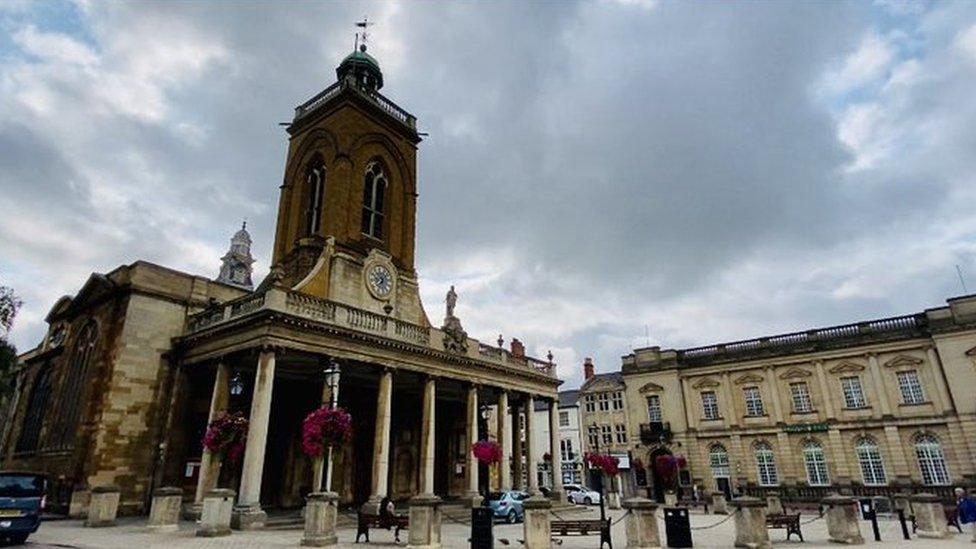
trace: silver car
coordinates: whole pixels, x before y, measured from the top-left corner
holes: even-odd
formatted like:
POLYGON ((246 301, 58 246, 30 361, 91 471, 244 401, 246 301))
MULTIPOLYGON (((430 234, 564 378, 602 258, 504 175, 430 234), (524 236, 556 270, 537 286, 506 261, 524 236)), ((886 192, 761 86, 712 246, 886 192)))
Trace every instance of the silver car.
POLYGON ((576 484, 568 484, 563 487, 566 490, 569 501, 575 504, 587 505, 600 504, 600 493, 589 489, 583 486, 576 484))

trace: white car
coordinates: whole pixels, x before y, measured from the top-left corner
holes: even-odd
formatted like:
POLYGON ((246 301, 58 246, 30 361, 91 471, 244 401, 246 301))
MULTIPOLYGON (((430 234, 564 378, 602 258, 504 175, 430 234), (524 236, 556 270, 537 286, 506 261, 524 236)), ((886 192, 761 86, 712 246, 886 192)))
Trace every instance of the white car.
POLYGON ((594 491, 580 485, 571 484, 563 486, 566 491, 569 501, 575 504, 590 505, 600 503, 600 496, 599 492, 594 491))

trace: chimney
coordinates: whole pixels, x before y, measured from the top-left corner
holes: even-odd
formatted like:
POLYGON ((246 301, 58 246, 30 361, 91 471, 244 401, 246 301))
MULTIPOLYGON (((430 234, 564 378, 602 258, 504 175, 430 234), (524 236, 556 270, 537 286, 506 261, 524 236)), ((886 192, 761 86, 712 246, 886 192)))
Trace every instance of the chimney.
POLYGON ((591 357, 586 357, 584 361, 584 376, 585 380, 588 380, 594 376, 594 365, 591 357))
POLYGON ((525 350, 524 345, 521 341, 516 338, 512 338, 511 343, 511 355, 516 358, 525 358, 525 350))

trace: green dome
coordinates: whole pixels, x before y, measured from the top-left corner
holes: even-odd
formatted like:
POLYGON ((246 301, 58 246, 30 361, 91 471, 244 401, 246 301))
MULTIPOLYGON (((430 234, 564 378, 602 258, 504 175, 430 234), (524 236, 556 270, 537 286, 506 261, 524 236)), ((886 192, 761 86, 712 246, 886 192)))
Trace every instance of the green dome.
POLYGON ((349 74, 353 75, 359 86, 373 92, 383 87, 383 77, 378 62, 370 55, 365 50, 365 46, 361 46, 360 51, 355 51, 346 57, 336 69, 337 78, 341 81, 349 74))

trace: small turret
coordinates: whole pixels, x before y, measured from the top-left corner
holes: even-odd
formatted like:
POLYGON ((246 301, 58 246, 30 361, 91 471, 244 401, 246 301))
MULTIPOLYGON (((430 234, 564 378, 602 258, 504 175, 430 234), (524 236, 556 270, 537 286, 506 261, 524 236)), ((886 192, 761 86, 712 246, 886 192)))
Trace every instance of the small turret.
POLYGON ((336 69, 337 79, 341 81, 346 78, 352 78, 358 87, 370 93, 377 91, 383 86, 383 76, 377 60, 366 52, 366 45, 364 44, 357 50, 346 57, 336 69))
POLYGON ((252 276, 254 259, 251 255, 250 247, 252 242, 250 235, 246 230, 246 220, 240 230, 236 232, 232 238, 229 251, 221 258, 222 262, 220 272, 216 280, 223 283, 247 289, 253 289, 252 276))

